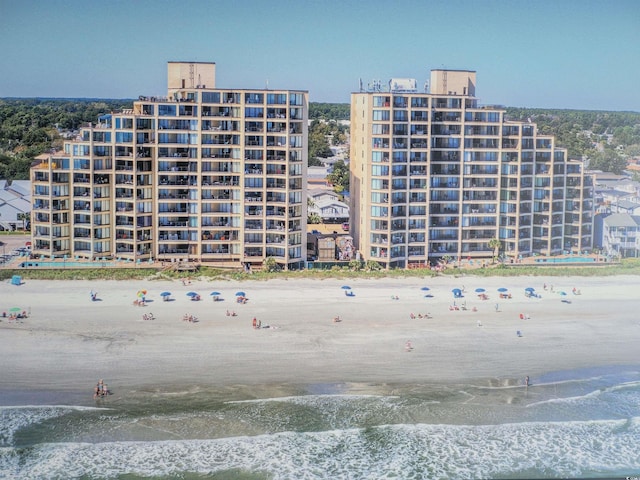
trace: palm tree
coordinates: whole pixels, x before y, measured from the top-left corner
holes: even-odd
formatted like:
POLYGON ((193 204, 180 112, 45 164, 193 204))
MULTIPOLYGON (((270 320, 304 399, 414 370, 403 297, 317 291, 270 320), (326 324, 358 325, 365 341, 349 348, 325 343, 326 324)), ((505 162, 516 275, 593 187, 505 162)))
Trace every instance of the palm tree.
POLYGON ((499 251, 502 247, 502 244, 500 240, 494 237, 488 243, 488 245, 494 252, 492 263, 495 263, 499 253, 499 251))
POLYGON ((312 213, 308 215, 308 220, 307 220, 309 224, 318 224, 322 223, 322 218, 316 213, 312 213))

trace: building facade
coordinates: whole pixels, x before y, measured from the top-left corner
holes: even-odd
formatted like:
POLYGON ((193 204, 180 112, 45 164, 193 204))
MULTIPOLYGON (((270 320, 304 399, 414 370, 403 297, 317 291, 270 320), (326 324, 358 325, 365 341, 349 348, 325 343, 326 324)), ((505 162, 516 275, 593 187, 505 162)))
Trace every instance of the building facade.
POLYGON ((306 259, 306 199, 308 91, 235 89, 215 88, 215 63, 185 62, 168 62, 168 97, 139 97, 132 109, 102 116, 97 123, 83 127, 78 138, 65 143, 64 151, 37 159, 31 169, 33 207, 32 216, 32 253, 49 257, 110 258, 138 262, 152 260, 172 262, 186 261, 221 267, 258 266, 270 256, 284 269, 302 268, 306 259))
POLYGON ((613 257, 626 258, 638 258, 640 255, 640 216, 623 213, 616 213, 610 215, 603 219, 603 233, 602 250, 605 254, 613 257))
POLYGON ((374 260, 389 268, 418 266, 442 259, 489 258, 495 253, 489 241, 499 239, 502 247, 500 253, 515 260, 533 254, 552 255, 570 251, 589 251, 592 246, 593 211, 593 180, 585 171, 581 162, 567 160, 566 150, 556 148, 554 137, 539 134, 534 123, 506 121, 504 109, 479 106, 475 96, 476 73, 464 70, 432 70, 431 75, 431 92, 417 92, 415 80, 399 79, 390 81, 388 88, 375 85, 367 91, 353 93, 351 99, 351 153, 350 157, 351 229, 355 244, 365 260, 374 260))

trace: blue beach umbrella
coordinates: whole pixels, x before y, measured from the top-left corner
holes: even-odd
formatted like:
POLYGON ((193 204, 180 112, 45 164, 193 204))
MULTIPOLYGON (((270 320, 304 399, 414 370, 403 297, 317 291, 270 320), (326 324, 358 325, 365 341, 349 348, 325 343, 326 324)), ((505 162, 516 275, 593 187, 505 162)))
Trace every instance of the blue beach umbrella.
POLYGON ((239 291, 234 295, 244 297, 246 296, 246 293, 242 291, 239 291))
POLYGON ((567 293, 563 291, 559 291, 561 292, 558 292, 560 296, 566 296, 567 294, 567 293))
POLYGON ((526 289, 525 287, 525 291, 531 292, 535 291, 535 288, 531 287, 527 287, 526 289))
POLYGON ((430 289, 431 288, 424 286, 426 287, 422 287, 421 290, 424 291, 429 291, 430 289))
POLYGON ((210 296, 217 296, 221 295, 221 293, 216 291, 214 291, 210 293, 210 296))
POLYGON ((346 285, 345 285, 341 287, 344 290, 350 290, 351 288, 350 286, 346 285))
POLYGON ((197 296, 199 294, 196 292, 189 292, 185 294, 188 296, 191 297, 197 296))
POLYGON ((165 292, 167 291, 160 293, 160 296, 163 297, 169 296, 172 294, 169 292, 165 292))
POLYGON ((481 293, 485 292, 485 289, 483 288, 476 288, 475 291, 477 293, 481 293))
POLYGON ((501 287, 502 288, 498 288, 497 291, 500 292, 507 292, 508 290, 507 288, 501 287))

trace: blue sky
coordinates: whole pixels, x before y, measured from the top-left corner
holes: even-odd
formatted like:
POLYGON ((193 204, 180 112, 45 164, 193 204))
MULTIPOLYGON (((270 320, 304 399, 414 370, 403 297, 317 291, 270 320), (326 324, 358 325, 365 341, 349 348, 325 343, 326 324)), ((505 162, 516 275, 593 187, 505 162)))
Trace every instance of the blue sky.
POLYGON ((434 67, 477 70, 477 95, 482 103, 526 107, 640 111, 640 0, 440 0, 339 0, 136 0, 0 0, 0 97, 69 97, 136 98, 140 95, 162 95, 166 93, 166 61, 212 61, 217 63, 217 87, 225 88, 273 88, 309 90, 311 102, 349 102, 349 94, 375 78, 386 82, 393 77, 416 78, 421 87, 434 67))

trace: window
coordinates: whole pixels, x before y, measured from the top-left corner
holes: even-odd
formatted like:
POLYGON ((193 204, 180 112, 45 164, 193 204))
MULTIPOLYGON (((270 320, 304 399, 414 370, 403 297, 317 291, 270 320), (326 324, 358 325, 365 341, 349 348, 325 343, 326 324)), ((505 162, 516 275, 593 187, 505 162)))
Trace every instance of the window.
POLYGON ((251 107, 246 107, 245 110, 245 118, 263 118, 264 114, 264 110, 263 108, 251 107))
POLYGON ((129 118, 116 118, 115 121, 115 125, 117 129, 123 128, 124 129, 129 129, 133 128, 133 119, 129 118))
POLYGON ((387 176, 389 173, 389 167, 383 165, 379 166, 375 165, 373 166, 372 167, 372 175, 375 176, 387 176))
POLYGON ((128 143, 133 142, 133 133, 131 132, 116 132, 116 142, 119 143, 128 143))
POLYGON ((381 110, 373 110, 373 120, 376 121, 388 121, 390 117, 389 111, 381 110))
POLYGON ((262 104, 264 101, 264 95, 261 93, 246 93, 245 96, 245 103, 254 104, 262 104))
POLYGON ((408 115, 406 110, 395 110, 394 113, 394 121, 408 121, 408 115))
POLYGON ((377 135, 385 135, 389 133, 389 125, 381 124, 373 124, 372 127, 372 134, 377 135))
POLYGON ((220 93, 218 92, 202 92, 202 102, 205 103, 220 103, 220 93))
POLYGON ((373 99, 373 106, 376 107, 388 107, 390 103, 390 97, 386 96, 374 96, 373 99))
POLYGON ((371 209, 371 216, 374 217, 387 217, 388 215, 388 207, 382 207, 372 206, 371 209))
POLYGON ((427 108, 428 106, 428 98, 424 97, 412 97, 411 102, 411 106, 415 108, 427 108))
POLYGON ((74 156, 83 155, 89 155, 89 146, 87 145, 73 145, 73 154, 74 156))
POLYGON ((385 159, 385 155, 383 152, 375 151, 376 152, 372 152, 372 162, 375 163, 380 163, 386 161, 385 159))
MULTIPOLYGON (((267 104, 285 105, 287 101, 287 97, 286 94, 279 94, 271 93, 267 95, 267 104)), ((291 97, 294 99, 290 102, 294 105, 301 105, 301 99, 299 103, 294 103, 294 100, 296 100, 296 94, 291 94, 291 97)))
POLYGON ((174 105, 165 105, 161 104, 159 105, 158 106, 158 114, 161 116, 175 116, 176 114, 176 106, 174 105))

